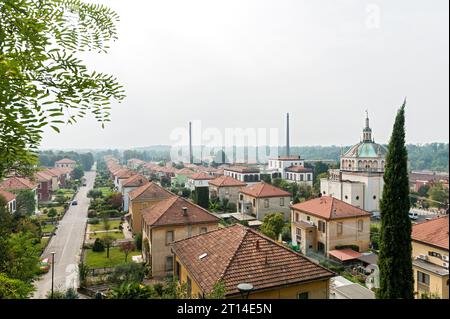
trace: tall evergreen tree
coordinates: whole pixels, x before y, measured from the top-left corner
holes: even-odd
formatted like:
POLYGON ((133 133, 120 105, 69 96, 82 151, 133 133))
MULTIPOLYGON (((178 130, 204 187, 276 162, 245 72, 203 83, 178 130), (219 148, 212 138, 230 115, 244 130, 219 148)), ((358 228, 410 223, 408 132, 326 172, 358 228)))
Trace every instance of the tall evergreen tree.
POLYGON ((409 194, 409 187, 407 165, 407 151, 405 145, 405 101, 398 112, 395 120, 386 158, 383 194, 380 203, 381 217, 379 265, 380 273, 380 288, 377 293, 377 298, 384 299, 396 299, 400 298, 408 299, 413 298, 413 280, 412 261, 411 254, 412 250, 411 239, 411 222, 408 215, 410 207, 409 194))

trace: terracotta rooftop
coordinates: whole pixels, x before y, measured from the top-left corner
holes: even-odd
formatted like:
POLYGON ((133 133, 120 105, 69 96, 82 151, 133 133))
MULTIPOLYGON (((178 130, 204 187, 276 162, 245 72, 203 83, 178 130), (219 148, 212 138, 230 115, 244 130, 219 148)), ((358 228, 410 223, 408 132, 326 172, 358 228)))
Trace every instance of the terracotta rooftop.
POLYGON ((412 230, 412 240, 435 246, 444 249, 449 250, 449 216, 442 216, 444 217, 437 218, 417 224, 413 225, 412 230))
POLYGON ((152 206, 142 210, 142 216, 147 225, 154 226, 173 225, 188 224, 209 223, 218 222, 220 219, 205 209, 179 196, 172 196, 152 206), (184 214, 183 208, 187 208, 185 216, 184 214))
POLYGON ((291 167, 287 167, 286 170, 287 172, 304 173, 312 172, 314 171, 310 168, 307 168, 303 166, 289 166, 291 167))
POLYGON ((176 174, 186 175, 189 176, 193 174, 194 172, 191 170, 187 168, 183 168, 183 169, 178 170, 177 169, 176 174))
POLYGON ((357 259, 361 257, 363 255, 362 254, 351 249, 343 249, 339 250, 330 250, 328 253, 332 256, 340 260, 341 261, 347 261, 357 259))
POLYGON ((206 173, 202 172, 198 173, 196 173, 192 174, 189 178, 193 180, 210 180, 214 179, 214 177, 206 173))
POLYGON ((235 225, 213 231, 175 242, 172 246, 173 251, 183 264, 204 293, 210 292, 217 281, 224 280, 227 296, 240 294, 236 286, 240 283, 249 283, 254 286, 254 290, 267 289, 313 280, 323 280, 333 277, 334 273, 314 263, 305 257, 278 243, 254 230, 236 223, 235 225))
POLYGON ((135 189, 128 193, 129 199, 132 200, 136 200, 143 201, 147 200, 164 199, 175 195, 173 194, 157 184, 152 182, 148 183, 135 189))
POLYGON ((8 202, 9 202, 15 199, 16 197, 16 195, 12 193, 2 190, 0 190, 0 196, 4 197, 7 203, 8 202))
POLYGON ((134 175, 125 180, 122 184, 123 187, 138 187, 146 184, 149 182, 147 178, 145 176, 138 174, 136 175, 134 175))
POLYGON ((241 173, 260 173, 260 169, 255 167, 237 166, 230 166, 232 167, 224 168, 224 170, 241 173))
POLYGON ((62 159, 57 161, 55 161, 55 163, 62 164, 74 164, 77 162, 71 159, 65 158, 62 159))
POLYGON ((114 171, 113 175, 119 178, 119 179, 128 178, 134 175, 135 173, 132 171, 126 168, 124 168, 114 171))
POLYGON ((272 185, 264 182, 259 182, 259 183, 248 186, 241 189, 240 192, 250 196, 258 198, 275 197, 284 197, 291 196, 291 193, 290 193, 272 185))
POLYGON ((243 187, 247 185, 247 184, 234 178, 230 176, 221 176, 219 177, 214 179, 210 181, 209 180, 209 185, 211 185, 219 187, 243 187))
POLYGON ((12 176, 0 182, 0 189, 11 190, 21 190, 25 189, 32 190, 36 188, 37 184, 29 179, 28 178, 12 176))
POLYGON ((49 172, 45 171, 39 171, 34 174, 35 181, 36 179, 39 182, 43 182, 50 181, 52 180, 52 176, 49 172))
POLYGON ((328 196, 324 196, 313 199, 300 203, 291 206, 292 209, 326 219, 332 219, 347 218, 356 217, 371 216, 370 213, 360 208, 354 206, 332 197, 328 196))

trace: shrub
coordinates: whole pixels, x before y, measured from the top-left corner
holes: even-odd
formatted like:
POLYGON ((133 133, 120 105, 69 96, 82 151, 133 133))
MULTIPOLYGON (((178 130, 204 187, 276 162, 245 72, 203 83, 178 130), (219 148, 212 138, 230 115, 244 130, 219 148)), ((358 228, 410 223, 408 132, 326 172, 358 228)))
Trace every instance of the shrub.
POLYGON ((94 224, 92 225, 96 224, 99 224, 99 219, 97 218, 89 218, 88 220, 88 224, 94 224))
POLYGON ((112 217, 112 218, 116 217, 120 217, 121 215, 121 214, 118 210, 112 209, 107 209, 109 210, 104 210, 99 212, 99 215, 102 217, 112 217))
POLYGON ((134 239, 136 248, 140 251, 142 250, 142 234, 138 233, 135 237, 134 239))
POLYGON ((52 218, 56 216, 57 214, 57 210, 55 208, 51 208, 48 212, 48 217, 52 217, 52 218))
POLYGON ((93 251, 96 252, 103 252, 105 250, 105 246, 103 240, 97 237, 92 248, 93 251))
POLYGON ((93 218, 97 217, 97 212, 94 210, 90 209, 88 212, 88 218, 93 218))

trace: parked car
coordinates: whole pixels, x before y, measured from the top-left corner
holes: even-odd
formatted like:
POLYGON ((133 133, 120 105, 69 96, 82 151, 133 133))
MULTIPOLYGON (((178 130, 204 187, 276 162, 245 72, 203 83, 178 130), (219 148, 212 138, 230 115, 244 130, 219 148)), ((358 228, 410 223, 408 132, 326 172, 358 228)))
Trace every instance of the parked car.
POLYGON ((73 202, 72 200, 72 205, 75 206, 73 205, 78 205, 78 203, 75 199, 73 202))
POLYGON ((45 273, 49 271, 50 267, 49 259, 47 258, 42 258, 40 261, 39 266, 41 271, 45 273))
POLYGON ((417 212, 411 211, 409 213, 409 218, 413 220, 417 220, 418 219, 418 215, 417 212))

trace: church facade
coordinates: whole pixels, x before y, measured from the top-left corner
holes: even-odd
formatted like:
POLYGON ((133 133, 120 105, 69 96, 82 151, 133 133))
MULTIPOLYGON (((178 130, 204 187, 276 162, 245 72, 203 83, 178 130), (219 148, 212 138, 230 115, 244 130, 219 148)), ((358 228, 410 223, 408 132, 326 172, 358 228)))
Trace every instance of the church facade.
POLYGON ((387 151, 385 147, 380 144, 375 143, 369 123, 368 115, 366 115, 366 122, 364 127, 361 141, 342 154, 340 158, 340 169, 334 169, 329 171, 329 177, 320 180, 320 184, 321 194, 331 196, 350 204, 370 212, 379 211, 379 201, 382 194, 384 183, 383 179, 385 164, 385 159, 387 151))

